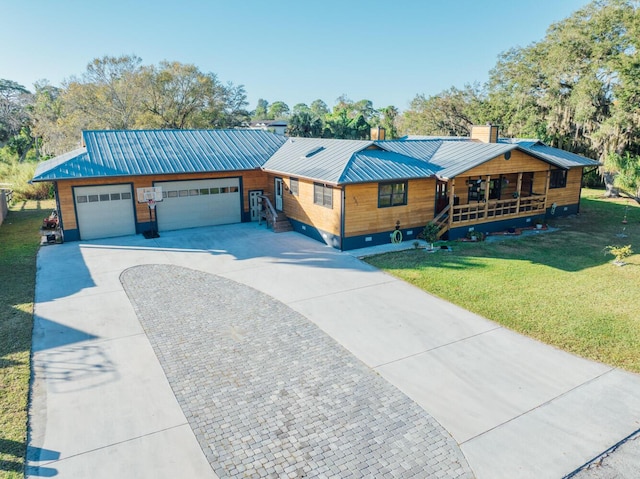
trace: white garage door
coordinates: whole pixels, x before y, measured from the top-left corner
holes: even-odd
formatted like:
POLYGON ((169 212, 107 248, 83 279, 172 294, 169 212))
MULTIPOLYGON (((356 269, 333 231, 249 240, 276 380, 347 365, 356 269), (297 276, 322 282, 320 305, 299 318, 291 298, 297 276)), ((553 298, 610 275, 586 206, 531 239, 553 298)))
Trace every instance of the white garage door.
POLYGON ((239 183, 239 178, 228 178, 224 179, 165 182, 156 182, 155 186, 162 186, 163 196, 163 201, 157 204, 157 212, 158 230, 163 231, 204 226, 237 223, 241 221, 241 203, 239 183))
POLYGON ((131 185, 107 185, 103 186, 75 187, 74 191, 80 238, 85 240, 135 234, 134 206, 131 185))

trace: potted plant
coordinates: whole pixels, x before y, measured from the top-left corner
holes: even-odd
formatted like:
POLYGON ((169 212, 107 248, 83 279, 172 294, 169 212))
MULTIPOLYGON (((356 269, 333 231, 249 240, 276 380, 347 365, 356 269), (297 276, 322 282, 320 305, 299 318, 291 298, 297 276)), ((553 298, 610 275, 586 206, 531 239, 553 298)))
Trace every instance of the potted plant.
POLYGON ((468 239, 471 241, 481 241, 482 239, 482 233, 474 230, 471 230, 467 232, 466 237, 468 239))
POLYGON ((537 229, 542 229, 544 224, 544 219, 539 217, 534 220, 536 228, 537 229))
POLYGON ((423 236, 425 240, 430 246, 429 250, 433 250, 433 243, 438 240, 438 235, 440 231, 440 227, 436 224, 431 222, 424 227, 423 232, 423 236))

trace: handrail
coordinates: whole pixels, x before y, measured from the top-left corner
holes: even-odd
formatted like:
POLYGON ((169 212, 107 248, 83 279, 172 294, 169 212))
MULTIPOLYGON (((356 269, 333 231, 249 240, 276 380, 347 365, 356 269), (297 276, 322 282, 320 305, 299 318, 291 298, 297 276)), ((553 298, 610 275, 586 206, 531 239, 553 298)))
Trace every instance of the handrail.
POLYGON ((267 224, 271 223, 272 227, 275 222, 276 217, 277 219, 277 212, 266 195, 258 195, 263 201, 263 205, 267 204, 265 210, 265 219, 267 220, 267 224))
POLYGON ((447 214, 451 207, 451 205, 449 204, 432 220, 431 221, 436 224, 439 224, 441 219, 447 214))

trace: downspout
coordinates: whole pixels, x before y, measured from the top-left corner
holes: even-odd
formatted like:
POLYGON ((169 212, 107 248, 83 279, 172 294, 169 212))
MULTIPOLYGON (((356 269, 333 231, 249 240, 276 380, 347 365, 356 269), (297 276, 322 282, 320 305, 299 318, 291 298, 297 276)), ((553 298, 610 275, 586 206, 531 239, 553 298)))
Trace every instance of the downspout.
POLYGON ((345 230, 345 213, 346 191, 346 185, 342 186, 341 210, 340 235, 340 251, 344 251, 343 246, 345 230))

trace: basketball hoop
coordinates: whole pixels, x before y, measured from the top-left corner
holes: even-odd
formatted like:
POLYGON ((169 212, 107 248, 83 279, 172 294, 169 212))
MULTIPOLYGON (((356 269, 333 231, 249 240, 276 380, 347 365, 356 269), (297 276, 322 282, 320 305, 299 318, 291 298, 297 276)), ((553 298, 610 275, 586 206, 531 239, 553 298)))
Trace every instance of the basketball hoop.
POLYGON ((151 229, 143 232, 143 235, 148 239, 160 237, 157 231, 157 218, 154 222, 153 213, 156 209, 156 204, 163 201, 162 187, 145 187, 143 188, 137 188, 137 201, 141 204, 147 204, 149 211, 149 224, 151 229))

